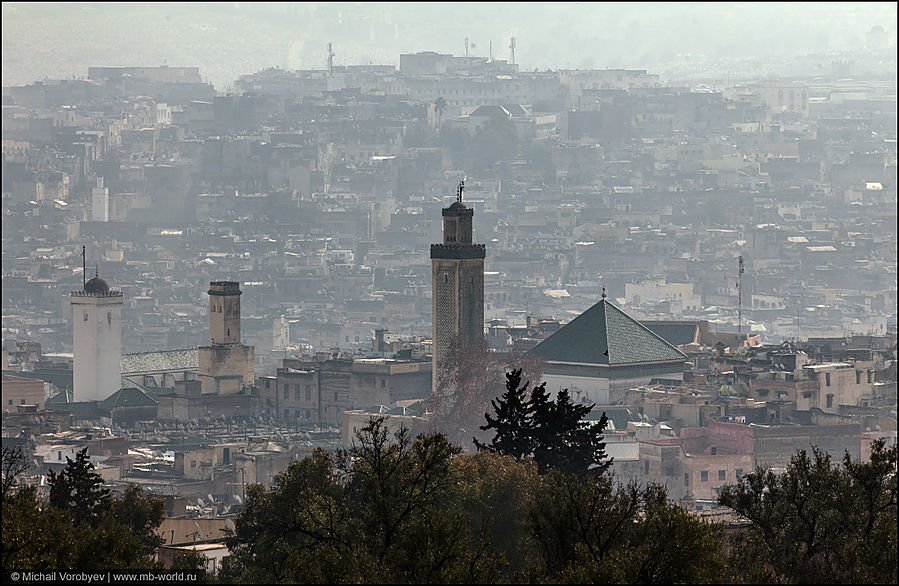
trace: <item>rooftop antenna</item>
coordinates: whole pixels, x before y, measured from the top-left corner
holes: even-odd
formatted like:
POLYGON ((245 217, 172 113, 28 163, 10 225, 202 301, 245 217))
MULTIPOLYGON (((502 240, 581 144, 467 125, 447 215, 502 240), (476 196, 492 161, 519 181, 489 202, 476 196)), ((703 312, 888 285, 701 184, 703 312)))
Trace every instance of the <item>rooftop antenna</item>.
POLYGON ((335 55, 332 50, 332 44, 330 41, 327 45, 328 70, 330 76, 333 72, 333 58, 335 55))
POLYGON ((465 52, 465 57, 468 58, 469 56, 469 38, 466 36, 464 40, 465 52))
POLYGON ((742 276, 744 272, 744 261, 741 254, 738 258, 738 281, 737 285, 738 295, 738 335, 742 333, 742 276))
POLYGON ((513 66, 515 63, 515 56, 516 38, 511 36, 509 48, 511 53, 510 58, 510 62, 513 66))
POLYGON ((86 286, 86 248, 83 244, 82 248, 82 252, 81 257, 82 255, 83 275, 83 290, 86 286))

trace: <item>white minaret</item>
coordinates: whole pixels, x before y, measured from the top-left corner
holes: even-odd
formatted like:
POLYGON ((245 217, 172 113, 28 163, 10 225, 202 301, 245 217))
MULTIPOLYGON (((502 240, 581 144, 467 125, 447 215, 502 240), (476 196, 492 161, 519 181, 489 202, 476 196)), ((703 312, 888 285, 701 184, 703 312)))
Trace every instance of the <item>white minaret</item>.
POLYGON ((74 348, 73 362, 74 374, 74 401, 104 400, 121 388, 121 316, 123 304, 123 295, 121 291, 111 290, 106 282, 96 275, 84 284, 83 290, 70 292, 70 300, 73 311, 73 326, 74 348))
POLYGON ((104 187, 104 181, 102 176, 97 179, 97 185, 92 190, 91 213, 91 220, 95 222, 105 222, 109 221, 109 196, 108 187, 104 187))

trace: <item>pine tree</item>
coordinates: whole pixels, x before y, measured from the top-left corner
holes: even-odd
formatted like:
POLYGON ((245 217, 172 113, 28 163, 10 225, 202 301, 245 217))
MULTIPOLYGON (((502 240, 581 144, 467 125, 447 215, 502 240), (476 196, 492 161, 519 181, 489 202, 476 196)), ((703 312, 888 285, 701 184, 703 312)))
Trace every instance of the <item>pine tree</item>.
POLYGON ((495 417, 485 412, 487 424, 479 428, 485 431, 495 429, 495 436, 489 445, 481 443, 474 437, 474 442, 478 450, 486 450, 512 456, 517 460, 530 456, 533 450, 533 425, 530 408, 527 398, 527 391, 530 381, 521 386, 522 372, 520 368, 506 374, 506 392, 499 398, 491 401, 495 413, 495 417))
POLYGON ((580 475, 604 473, 612 463, 606 454, 602 435, 608 424, 605 412, 596 424, 583 420, 591 411, 594 405, 579 405, 572 403, 568 389, 561 389, 555 401, 550 400, 545 382, 535 387, 527 400, 527 389, 529 381, 521 385, 522 374, 520 369, 507 373, 506 391, 500 398, 492 401, 494 415, 485 412, 486 425, 481 426, 481 430, 495 429, 494 438, 488 446, 474 439, 478 449, 512 456, 518 460, 533 456, 541 474, 552 468, 580 475))
POLYGON ((608 424, 608 419, 604 412, 598 423, 594 424, 583 420, 591 411, 594 405, 579 405, 572 403, 568 389, 562 389, 554 402, 538 396, 539 404, 532 406, 536 441, 534 457, 541 472, 553 468, 580 475, 588 473, 601 474, 606 471, 611 464, 611 460, 607 458, 602 435, 608 424))
POLYGON ((102 511, 106 509, 110 499, 110 490, 102 488, 103 481, 99 474, 92 472, 94 467, 87 454, 87 448, 83 448, 76 456, 75 460, 67 459, 67 465, 60 474, 50 471, 48 475, 48 483, 50 487, 50 504, 61 510, 71 512, 76 525, 87 523, 93 525, 99 520, 102 511))

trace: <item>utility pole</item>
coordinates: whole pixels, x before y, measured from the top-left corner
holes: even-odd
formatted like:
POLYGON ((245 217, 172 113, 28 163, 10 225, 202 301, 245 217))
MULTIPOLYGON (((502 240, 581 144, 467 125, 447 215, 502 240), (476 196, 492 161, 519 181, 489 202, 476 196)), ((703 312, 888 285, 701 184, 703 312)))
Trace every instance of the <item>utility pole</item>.
POLYGON ((744 261, 741 254, 738 258, 738 280, 737 284, 738 296, 738 334, 742 334, 742 277, 744 270, 744 261))

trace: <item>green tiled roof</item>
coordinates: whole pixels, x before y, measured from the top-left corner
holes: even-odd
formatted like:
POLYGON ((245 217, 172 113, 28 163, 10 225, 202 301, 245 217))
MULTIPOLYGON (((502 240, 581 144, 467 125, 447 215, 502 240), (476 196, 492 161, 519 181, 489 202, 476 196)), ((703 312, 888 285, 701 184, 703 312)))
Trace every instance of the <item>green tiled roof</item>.
POLYGON ((161 371, 166 370, 195 370, 199 368, 198 348, 189 348, 187 349, 166 350, 160 351, 123 354, 121 358, 121 374, 126 374, 161 371))
POLYGON ((124 387, 111 395, 101 403, 104 409, 109 410, 116 407, 156 406, 159 402, 143 391, 134 387, 124 387))
POLYGON ((73 373, 72 369, 53 368, 51 369, 43 369, 35 371, 3 371, 3 373, 24 378, 42 380, 50 383, 61 389, 71 389, 73 386, 73 373))
POLYGON ((674 346, 692 343, 696 337, 698 327, 696 323, 668 322, 660 321, 644 322, 642 324, 674 346))
POLYGON ((77 420, 95 420, 100 418, 109 416, 108 410, 103 408, 102 403, 91 401, 60 403, 55 406, 55 408, 62 411, 66 411, 72 414, 73 418, 77 420))
POLYGON ((592 364, 612 366, 650 362, 679 361, 686 359, 686 355, 648 328, 627 315, 606 299, 597 303, 536 346, 529 353, 550 361, 592 364))

